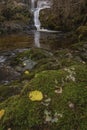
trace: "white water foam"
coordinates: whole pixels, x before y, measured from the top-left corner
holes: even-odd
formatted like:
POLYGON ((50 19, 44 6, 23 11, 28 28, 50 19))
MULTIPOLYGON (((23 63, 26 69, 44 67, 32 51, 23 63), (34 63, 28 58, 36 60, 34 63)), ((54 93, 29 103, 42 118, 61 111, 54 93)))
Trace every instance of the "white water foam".
POLYGON ((37 7, 34 12, 34 24, 37 30, 37 31, 41 31, 41 24, 39 18, 40 11, 47 8, 50 8, 50 3, 47 1, 43 1, 39 0, 37 3, 37 7))

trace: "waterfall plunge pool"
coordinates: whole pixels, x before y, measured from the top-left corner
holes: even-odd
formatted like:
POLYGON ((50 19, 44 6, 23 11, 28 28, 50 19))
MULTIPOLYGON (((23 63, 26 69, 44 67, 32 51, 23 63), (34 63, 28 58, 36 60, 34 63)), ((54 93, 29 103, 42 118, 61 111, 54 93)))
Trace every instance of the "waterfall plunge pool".
POLYGON ((19 49, 22 48, 38 47, 41 48, 48 50, 56 50, 60 48, 64 48, 68 47, 70 42, 69 39, 66 38, 65 34, 61 32, 56 32, 58 33, 54 32, 42 31, 33 30, 31 31, 26 34, 25 33, 15 34, 4 35, 0 36, 0 51, 7 50, 11 50, 19 48, 19 49))

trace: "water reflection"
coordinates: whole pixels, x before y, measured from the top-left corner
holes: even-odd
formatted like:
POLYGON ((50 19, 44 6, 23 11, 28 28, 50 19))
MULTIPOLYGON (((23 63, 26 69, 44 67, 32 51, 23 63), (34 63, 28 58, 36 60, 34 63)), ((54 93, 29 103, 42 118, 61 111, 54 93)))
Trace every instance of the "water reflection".
POLYGON ((47 31, 41 30, 39 31, 34 31, 34 46, 40 48, 48 49, 49 51, 49 49, 52 50, 56 50, 60 48, 65 48, 69 46, 72 41, 68 38, 69 39, 67 39, 65 34, 61 32, 52 31, 48 30, 47 31))
POLYGON ((40 48, 40 32, 39 31, 35 31, 34 36, 34 42, 36 47, 40 48))
MULTIPOLYGON (((60 48, 65 48, 69 47, 72 42, 73 44, 72 39, 67 38, 65 34, 61 32, 54 32, 38 31, 34 30, 29 32, 27 33, 29 34, 15 34, 0 36, 0 51, 3 50, 10 50, 18 48, 23 48, 36 47, 45 49, 50 50, 56 50, 60 48)), ((3 62, 3 57, 0 57, 0 58, 3 62)))

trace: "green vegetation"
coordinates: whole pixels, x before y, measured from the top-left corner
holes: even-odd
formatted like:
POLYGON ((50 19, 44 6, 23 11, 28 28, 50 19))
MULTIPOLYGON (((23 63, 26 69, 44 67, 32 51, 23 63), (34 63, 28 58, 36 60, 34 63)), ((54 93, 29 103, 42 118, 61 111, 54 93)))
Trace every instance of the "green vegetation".
POLYGON ((86 65, 82 64, 83 65, 76 65, 63 69, 59 70, 55 70, 43 71, 39 73, 36 73, 35 77, 29 82, 27 83, 21 92, 20 95, 10 98, 4 102, 0 104, 0 109, 5 109, 5 113, 3 117, 0 122, 1 126, 3 129, 11 128, 14 130, 19 129, 21 130, 26 129, 30 129, 34 128, 38 129, 38 127, 45 127, 44 124, 48 126, 48 129, 57 130, 55 129, 66 130, 75 129, 86 130, 87 128, 86 122, 87 116, 87 89, 87 69, 86 65), (44 96, 44 100, 43 98, 42 101, 31 101, 29 98, 29 92, 34 91, 32 90, 37 90, 42 92, 44 96), (75 79, 75 80, 72 79, 76 78, 75 79))
POLYGON ((30 24, 32 20, 32 16, 28 8, 27 4, 20 3, 20 2, 13 1, 9 1, 6 3, 7 2, 3 3, 1 1, 0 5, 1 3, 0 8, 0 34, 7 33, 16 32, 23 31, 25 27, 29 26, 29 24, 30 24))
MULTIPOLYGON (((53 55, 46 51, 45 50, 37 49, 31 48, 33 49, 25 50, 26 51, 20 53, 15 57, 11 63, 12 67, 14 64, 14 67, 19 66, 22 64, 24 58, 30 59, 37 63, 33 69, 29 70, 28 74, 24 73, 21 77, 22 82, 13 82, 13 83, 6 86, 0 86, 0 92, 2 93, 1 97, 3 97, 2 103, 0 103, 0 110, 5 110, 5 112, 3 116, 0 121, 0 123, 2 130, 5 130, 9 128, 16 130, 21 129, 19 130, 24 130, 30 129, 28 130, 40 129, 45 130, 43 129, 56 130, 58 129, 63 130, 68 130, 73 129, 86 130, 87 128, 86 122, 87 118, 87 69, 86 60, 85 62, 81 61, 76 58, 78 55, 77 53, 73 53, 68 49, 64 49, 56 51, 53 55), (43 99, 40 101, 32 101, 29 97, 29 93, 36 90, 39 91, 43 94, 43 99), (13 92, 15 93, 11 92, 11 88, 13 92)), ((79 45, 82 49, 82 44, 78 43, 79 44, 74 44, 72 47, 73 51, 77 50, 79 45)))
MULTIPOLYGON (((2 81, 0 84, 0 130, 87 130, 87 19, 85 15, 87 3, 84 5, 79 6, 81 10, 79 10, 79 16, 78 13, 78 7, 72 8, 72 12, 68 11, 69 7, 66 8, 65 2, 65 8, 60 10, 56 10, 60 8, 53 5, 54 10, 47 9, 41 11, 40 17, 42 25, 47 28, 54 30, 60 30, 62 27, 62 30, 73 30, 64 36, 72 41, 66 49, 61 47, 57 50, 53 50, 50 52, 46 50, 39 48, 30 48, 17 53, 17 51, 13 57, 10 57, 8 61, 6 65, 11 67, 7 69, 9 73, 10 68, 14 68, 11 74, 11 77, 14 71, 19 75, 18 79, 12 80, 9 82, 3 83, 2 81), (38 92, 36 93, 37 100, 33 100, 31 92, 38 92), (73 10, 77 10, 77 13, 74 13, 73 10), (60 21, 58 21, 60 17, 60 21), (72 13, 72 15, 69 14, 72 13)), ((10 1, 0 4, 0 34, 8 32, 16 32, 24 29, 28 25, 32 22, 32 16, 29 11, 27 5, 18 1, 10 1)), ((0 39, 0 50, 10 49, 17 48, 24 48, 26 43, 26 47, 29 47, 29 43, 31 44, 33 41, 31 37, 25 36, 19 34, 16 38, 14 35, 10 37, 10 41, 8 35, 5 39, 3 35, 0 39)), ((51 46, 55 46, 55 41, 47 43, 51 46)), ((54 0, 55 3, 59 0, 54 0)), ((7 56, 10 54, 4 54, 7 56)), ((58 4, 61 5, 61 2, 58 4)), ((3 79, 2 75, 1 80, 3 79)))

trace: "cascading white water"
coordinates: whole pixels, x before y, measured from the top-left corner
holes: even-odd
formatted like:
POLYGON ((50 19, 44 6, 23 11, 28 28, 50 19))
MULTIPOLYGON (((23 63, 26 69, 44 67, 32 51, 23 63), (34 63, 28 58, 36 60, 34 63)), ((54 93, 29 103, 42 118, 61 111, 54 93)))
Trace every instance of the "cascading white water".
POLYGON ((41 24, 39 18, 39 14, 41 10, 48 8, 50 8, 50 2, 49 4, 48 0, 38 0, 37 3, 37 7, 34 12, 34 24, 37 30, 37 31, 41 31, 41 24))
MULTIPOLYGON (((38 0, 37 2, 37 6, 38 7, 34 8, 34 24, 37 30, 36 32, 35 30, 34 38, 35 46, 40 47, 40 38, 41 24, 39 18, 39 14, 41 10, 46 8, 50 8, 50 2, 49 4, 48 0, 38 0)), ((33 0, 32 1, 33 3, 33 0)))
POLYGON ((39 31, 35 31, 34 36, 34 42, 36 47, 40 48, 40 32, 39 31))
POLYGON ((34 16, 34 25, 36 28, 37 29, 34 34, 34 42, 36 47, 40 47, 40 36, 41 32, 40 34, 41 30, 43 32, 50 32, 48 33, 52 32, 53 33, 57 31, 48 30, 48 29, 41 28, 41 25, 39 17, 40 11, 44 9, 52 7, 51 6, 51 0, 31 0, 31 11, 33 12, 34 16))
POLYGON ((40 29, 41 24, 39 18, 39 13, 40 9, 36 9, 36 11, 34 13, 34 24, 38 32, 40 29))
POLYGON ((34 11, 35 6, 34 8, 35 4, 35 0, 31 0, 31 11, 34 11))

